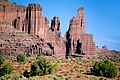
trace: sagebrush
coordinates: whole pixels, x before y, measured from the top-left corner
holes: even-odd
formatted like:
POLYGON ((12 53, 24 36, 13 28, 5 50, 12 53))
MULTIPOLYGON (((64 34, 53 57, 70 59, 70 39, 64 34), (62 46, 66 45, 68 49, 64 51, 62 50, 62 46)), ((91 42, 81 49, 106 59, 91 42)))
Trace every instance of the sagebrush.
POLYGON ((107 60, 103 60, 103 61, 96 62, 93 67, 92 69, 91 67, 91 73, 92 73, 97 76, 101 76, 110 78, 114 78, 117 74, 117 69, 115 65, 111 62, 107 60))

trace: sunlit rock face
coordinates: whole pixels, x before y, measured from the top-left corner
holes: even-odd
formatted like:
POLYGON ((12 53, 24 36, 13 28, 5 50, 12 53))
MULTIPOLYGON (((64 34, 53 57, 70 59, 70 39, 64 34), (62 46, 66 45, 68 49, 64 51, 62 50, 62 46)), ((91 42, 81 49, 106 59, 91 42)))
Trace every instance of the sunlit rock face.
POLYGON ((57 57, 59 58, 64 57, 71 55, 78 54, 90 55, 94 55, 96 52, 96 46, 94 42, 93 41, 93 35, 91 34, 86 34, 86 29, 84 13, 84 8, 82 7, 78 9, 78 11, 77 15, 70 20, 69 28, 64 37, 63 39, 61 35, 60 22, 59 17, 55 16, 51 21, 51 23, 49 23, 49 21, 46 16, 42 16, 42 11, 43 9, 40 4, 29 4, 27 7, 25 6, 14 3, 7 2, 9 1, 7 0, 0 0, 0 30, 5 32, 6 34, 6 38, 1 37, 2 42, 3 42, 6 44, 2 47, 5 48, 7 47, 10 51, 12 54, 12 50, 15 50, 15 54, 20 51, 26 54, 33 55, 34 55, 37 53, 44 53, 45 55, 57 57), (13 35, 13 31, 15 34, 13 35), (16 34, 16 33, 18 33, 20 34, 16 34), (14 36, 10 37, 12 35, 14 36))
POLYGON ((96 46, 94 42, 93 41, 93 35, 91 34, 86 34, 86 28, 85 21, 84 12, 84 8, 82 7, 78 9, 78 13, 77 16, 73 17, 70 21, 69 28, 67 32, 66 33, 66 53, 67 57, 69 55, 80 54, 91 55, 95 55, 96 53, 96 46))
POLYGON ((12 25, 18 30, 22 31, 22 27, 23 23, 26 13, 25 14, 26 6, 20 5, 15 3, 11 3, 7 1, 9 0, 0 0, 0 24, 12 25))

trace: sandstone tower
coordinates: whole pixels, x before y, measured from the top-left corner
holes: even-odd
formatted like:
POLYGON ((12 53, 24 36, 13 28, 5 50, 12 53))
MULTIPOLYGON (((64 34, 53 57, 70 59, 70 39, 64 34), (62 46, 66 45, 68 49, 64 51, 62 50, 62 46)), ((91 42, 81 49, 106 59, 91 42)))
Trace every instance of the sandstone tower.
POLYGON ((92 55, 94 55, 96 52, 96 47, 94 42, 93 41, 93 35, 91 34, 86 34, 85 17, 84 19, 84 8, 82 7, 78 9, 78 13, 77 16, 73 17, 70 21, 69 29, 68 30, 66 34, 66 56, 77 54, 92 55))
MULTIPOLYGON (((79 33, 77 35, 81 34, 85 34, 86 33, 86 29, 84 17, 84 8, 82 7, 78 9, 78 13, 77 16, 73 17, 70 21, 70 25, 69 29, 72 31, 73 29, 73 32, 75 28, 76 32, 76 33, 79 33)), ((73 33, 73 35, 74 35, 74 34, 73 33)))
POLYGON ((51 21, 51 26, 49 26, 49 21, 47 18, 47 17, 42 16, 42 6, 41 8, 40 4, 29 4, 26 8, 26 6, 15 4, 17 3, 11 3, 7 1, 9 0, 0 0, 0 28, 1 30, 5 30, 6 27, 2 27, 8 25, 9 25, 13 28, 10 28, 12 32, 12 29, 19 32, 16 33, 22 32, 20 33, 23 33, 16 36, 14 35, 15 38, 16 40, 13 40, 14 38, 12 38, 8 40, 4 40, 5 42, 11 40, 13 41, 13 43, 14 44, 6 44, 11 50, 11 45, 12 47, 12 49, 17 47, 18 50, 22 50, 24 53, 31 54, 33 55, 36 51, 37 52, 43 53, 50 56, 61 57, 67 57, 70 55, 80 54, 81 55, 94 55, 96 52, 96 46, 94 42, 93 41, 93 35, 91 34, 86 34, 86 29, 84 12, 84 8, 82 7, 78 9, 78 12, 76 16, 71 19, 69 24, 69 28, 64 38, 62 38, 61 34, 60 23, 61 25, 59 17, 55 16, 51 21), (20 43, 14 42, 14 41, 17 41, 22 43, 20 43), (19 47, 19 45, 22 45, 22 48, 19 47), (20 39, 24 37, 24 40, 22 39, 20 39), (18 38, 20 40, 17 40, 18 38), (27 41, 29 42, 26 42, 27 41), (24 42, 24 45, 23 43, 24 42))
MULTIPOLYGON (((29 4, 28 8, 27 6, 26 14, 26 18, 25 22, 26 21, 24 30, 26 31, 24 32, 28 32, 30 34, 38 34, 40 29, 41 27, 42 29, 42 7, 38 4, 29 4)), ((42 31, 41 32, 42 34, 42 31)))
POLYGON ((59 56, 62 55, 60 56, 65 56, 65 51, 64 53, 65 49, 63 49, 64 47, 63 48, 64 43, 63 45, 63 40, 61 35, 60 22, 59 17, 55 16, 51 21, 51 29, 50 34, 51 32, 50 37, 50 39, 53 45, 54 45, 54 49, 55 55, 59 56))

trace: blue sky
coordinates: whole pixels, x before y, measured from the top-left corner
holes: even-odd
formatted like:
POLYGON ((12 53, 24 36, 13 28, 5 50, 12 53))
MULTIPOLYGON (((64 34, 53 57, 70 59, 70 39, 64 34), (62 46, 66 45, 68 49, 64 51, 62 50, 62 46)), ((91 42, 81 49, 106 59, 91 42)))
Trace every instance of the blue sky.
POLYGON ((120 52, 120 0, 23 0, 10 0, 10 2, 15 2, 19 4, 22 4, 27 6, 30 3, 35 3, 40 4, 43 8, 43 16, 46 16, 51 22, 51 19, 55 16, 59 16, 61 23, 61 27, 62 35, 63 37, 65 33, 68 29, 69 25, 69 20, 74 16, 76 16, 78 8, 83 7, 85 8, 85 15, 86 25, 87 33, 93 34, 95 43, 101 48, 104 44, 105 45, 110 49, 113 50, 119 50, 120 52))

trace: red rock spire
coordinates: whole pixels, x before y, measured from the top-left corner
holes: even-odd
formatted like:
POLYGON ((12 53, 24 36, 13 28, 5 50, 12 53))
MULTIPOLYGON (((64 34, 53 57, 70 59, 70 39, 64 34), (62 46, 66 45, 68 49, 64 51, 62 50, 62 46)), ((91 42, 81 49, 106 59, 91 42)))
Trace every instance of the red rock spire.
POLYGON ((82 54, 89 54, 87 55, 95 54, 96 52, 96 47, 94 42, 93 41, 93 35, 91 34, 86 34, 86 29, 84 15, 84 8, 82 7, 78 9, 78 11, 77 16, 73 17, 70 21, 69 30, 67 31, 66 38, 67 39, 66 42, 66 47, 67 45, 66 49, 66 53, 67 55, 82 54))
POLYGON ((56 16, 52 19, 51 24, 51 30, 54 31, 55 30, 60 31, 60 24, 59 17, 56 16))
POLYGON ((42 22, 41 19, 42 21, 41 15, 42 17, 42 7, 38 4, 29 4, 28 8, 27 6, 26 17, 26 23, 27 23, 25 28, 27 28, 24 30, 30 34, 38 34, 39 30, 40 30, 40 26, 42 26, 42 22))

